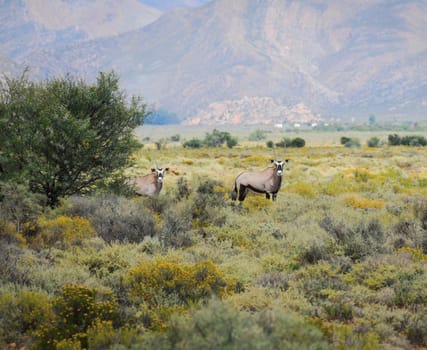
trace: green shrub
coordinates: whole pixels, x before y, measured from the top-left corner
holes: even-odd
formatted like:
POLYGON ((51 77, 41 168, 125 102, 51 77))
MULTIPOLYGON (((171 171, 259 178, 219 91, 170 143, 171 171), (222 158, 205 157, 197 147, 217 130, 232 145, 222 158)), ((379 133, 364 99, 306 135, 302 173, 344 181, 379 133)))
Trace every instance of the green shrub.
POLYGON ((221 209, 226 206, 226 202, 224 198, 224 194, 218 190, 221 184, 217 181, 206 179, 201 182, 196 190, 193 200, 192 211, 193 220, 194 218, 199 226, 206 226, 210 224, 221 226, 225 223, 225 217, 221 209))
POLYGON ((343 146, 344 145, 350 141, 351 139, 351 138, 343 136, 340 138, 340 142, 343 146))
POLYGON ((339 350, 357 350, 361 349, 378 350, 382 349, 381 345, 380 347, 378 336, 368 330, 362 330, 358 332, 349 325, 345 325, 343 326, 339 326, 334 330, 333 339, 333 348, 339 350))
POLYGON ((180 136, 179 134, 174 134, 176 135, 172 135, 170 138, 171 141, 175 142, 179 142, 181 137, 180 136))
POLYGON ((42 212, 44 204, 42 196, 30 192, 25 185, 11 182, 0 182, 0 221, 12 222, 15 226, 16 233, 22 233, 24 230, 24 225, 27 223, 34 222, 36 219, 42 212))
POLYGON ((192 310, 191 314, 174 317, 170 323, 169 330, 163 334, 157 334, 147 337, 142 347, 149 349, 162 349, 166 348, 173 349, 239 349, 243 348, 248 349, 331 349, 319 330, 299 317, 288 312, 280 309, 253 314, 236 310, 231 306, 213 299, 207 306, 192 310))
POLYGON ((228 148, 231 148, 237 145, 237 138, 232 136, 231 136, 229 132, 222 132, 216 129, 214 129, 211 133, 207 133, 203 142, 204 145, 208 147, 220 147, 225 143, 226 143, 228 148))
POLYGON ((177 182, 176 194, 176 198, 179 202, 180 201, 184 199, 188 199, 192 191, 190 186, 186 178, 182 177, 180 177, 177 182))
POLYGON ((386 251, 385 250, 385 240, 384 229, 380 222, 376 219, 373 219, 366 222, 362 222, 355 224, 340 222, 333 219, 332 217, 326 216, 321 221, 319 225, 333 236, 338 245, 342 247, 345 255, 350 257, 354 262, 367 256, 386 251))
POLYGON ((191 245, 191 239, 189 233, 192 223, 192 219, 191 210, 186 205, 182 208, 177 207, 168 209, 163 215, 163 222, 160 231, 160 238, 165 247, 173 247, 177 248, 191 245))
MULTIPOLYGON (((7 282, 15 283, 18 285, 29 285, 31 277, 29 271, 30 269, 26 266, 22 266, 22 261, 26 259, 22 258, 26 255, 32 255, 27 249, 21 248, 13 244, 8 244, 4 242, 0 242, 0 281, 7 282)), ((29 260, 32 261, 31 257, 29 260)))
POLYGON ((405 246, 414 248, 419 247, 422 249, 427 251, 427 231, 422 227, 423 223, 416 220, 408 220, 403 218, 391 227, 392 231, 394 240, 394 245, 397 249, 405 246))
POLYGON ((16 231, 16 226, 14 223, 0 219, 0 240, 1 244, 14 244, 20 246, 24 246, 26 242, 26 240, 24 236, 20 233, 16 231))
POLYGON ((289 282, 290 278, 288 274, 277 272, 272 272, 263 275, 256 280, 256 283, 260 285, 265 288, 279 289, 281 291, 286 291, 289 287, 289 282))
POLYGON ((405 136, 401 138, 401 145, 412 146, 426 146, 427 144, 427 140, 422 136, 410 135, 412 136, 405 136))
POLYGON ((289 138, 285 138, 282 140, 276 143, 275 146, 280 148, 291 147, 299 148, 304 147, 306 143, 305 140, 300 137, 297 137, 293 139, 289 138))
POLYGON ((136 348, 133 346, 141 342, 143 336, 141 331, 127 327, 123 327, 118 330, 114 328, 111 321, 102 321, 98 319, 87 329, 88 349, 93 350, 120 349, 127 349, 136 348))
POLYGON ((323 304, 323 309, 326 314, 326 318, 329 320, 337 320, 345 322, 347 321, 351 321, 353 318, 353 309, 349 303, 340 301, 334 301, 330 302, 328 301, 323 304))
POLYGON ((116 244, 107 247, 101 250, 97 249, 93 251, 90 251, 87 249, 82 252, 83 256, 79 258, 79 262, 87 268, 91 274, 95 276, 100 279, 107 278, 111 278, 116 272, 120 273, 124 273, 130 266, 130 262, 125 258, 123 250, 127 248, 125 248, 121 245, 116 244))
POLYGON ((299 148, 304 147, 306 143, 305 140, 299 137, 295 137, 297 138, 292 139, 289 145, 289 147, 295 147, 299 148))
POLYGON ((389 145, 394 146, 400 145, 411 146, 425 146, 427 145, 427 141, 425 137, 424 136, 416 135, 409 135, 401 137, 396 134, 392 134, 388 136, 388 141, 389 145))
MULTIPOLYGON (((85 217, 89 220, 98 235, 108 242, 118 241, 121 242, 142 242, 145 236, 152 236, 156 233, 155 220, 152 214, 145 208, 143 204, 123 197, 108 196, 80 197, 75 197, 70 198, 70 206, 64 210, 68 213, 85 217)), ((157 200, 148 198, 147 201, 152 200, 157 200)))
POLYGON ((427 302, 427 280, 425 274, 423 274, 418 270, 413 271, 409 271, 403 272, 399 274, 399 278, 397 282, 392 285, 395 293, 395 304, 400 307, 415 307, 419 305, 425 305, 427 302))
POLYGON ((348 148, 359 148, 360 146, 360 142, 358 139, 354 138, 345 137, 341 137, 340 142, 343 145, 348 148))
POLYGON ((388 144, 392 146, 397 146, 401 144, 401 139, 399 135, 395 134, 391 134, 389 135, 388 136, 388 144))
POLYGON ((368 147, 373 147, 371 148, 378 147, 380 146, 380 139, 378 137, 374 136, 375 137, 371 137, 367 142, 368 147))
POLYGON ((306 245, 308 246, 303 247, 297 258, 301 265, 308 264, 316 264, 322 260, 326 260, 330 255, 330 249, 328 245, 323 242, 319 242, 318 240, 313 240, 306 245))
POLYGON ((295 281, 297 282, 300 289, 308 299, 313 301, 317 299, 325 299, 326 297, 324 293, 325 290, 345 290, 349 288, 343 280, 341 275, 337 274, 336 268, 329 264, 325 263, 320 263, 317 265, 309 265, 302 269, 298 270, 295 274, 295 281))
POLYGON ((424 309, 424 312, 419 312, 413 315, 410 320, 407 329, 406 328, 407 337, 411 344, 422 347, 427 345, 427 316, 426 314, 427 310, 424 309))
POLYGON ((16 343, 22 346, 34 332, 39 329, 41 324, 45 323, 53 317, 53 310, 48 297, 44 294, 37 292, 22 290, 16 294, 6 293, 0 294, 0 344, 16 343))
POLYGON ((237 137, 236 137, 231 136, 226 139, 226 144, 228 148, 232 148, 238 144, 238 140, 237 137))
POLYGON ((251 133, 248 138, 249 141, 260 141, 265 139, 266 138, 266 134, 263 130, 257 129, 251 133))
POLYGON ((195 138, 193 138, 189 140, 184 142, 183 145, 184 148, 189 148, 198 149, 203 147, 203 141, 199 139, 195 138))
MULTIPOLYGON (((149 196, 143 197, 139 200, 137 205, 141 207, 141 209, 145 210, 149 210, 155 214, 163 214, 173 203, 174 205, 173 201, 168 195, 165 195, 161 196, 149 196)), ((151 233, 153 234, 156 232, 154 231, 151 233)))

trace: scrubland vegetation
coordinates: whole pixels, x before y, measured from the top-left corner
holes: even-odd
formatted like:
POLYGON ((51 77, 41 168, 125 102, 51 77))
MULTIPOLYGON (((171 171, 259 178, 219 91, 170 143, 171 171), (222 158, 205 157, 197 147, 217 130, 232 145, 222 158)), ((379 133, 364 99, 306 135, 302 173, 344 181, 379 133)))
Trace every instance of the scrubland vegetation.
POLYGON ((207 132, 200 148, 183 147, 189 138, 176 130, 169 136, 149 132, 150 137, 138 134, 145 147, 139 149, 132 130, 145 118, 145 106, 136 98, 128 106, 113 74, 101 74, 96 85, 92 86, 66 78, 40 84, 9 80, 0 95, 0 318, 0 344, 1 348, 64 349, 396 349, 427 348, 427 153, 424 135, 370 134, 363 139, 351 132, 327 134, 244 133, 237 135, 219 130, 207 132), (229 197, 235 177, 243 170, 261 170, 269 165, 274 153, 278 158, 290 160, 277 200, 272 202, 259 195, 249 195, 243 203, 232 202, 229 197), (159 197, 135 197, 124 179, 145 174, 155 165, 170 168, 159 197), (290 145, 294 147, 270 148, 276 145, 290 145))
POLYGON ((161 150, 146 146, 134 155, 135 165, 127 170, 128 175, 145 174, 154 162, 171 168, 159 197, 136 198, 104 192, 64 199, 56 209, 42 208, 34 197, 23 188, 2 187, 3 198, 1 214, 0 295, 0 339, 2 344, 27 344, 36 349, 168 349, 233 348, 282 349, 396 349, 425 348, 427 343, 427 150, 423 147, 393 146, 350 148, 344 146, 289 148, 284 155, 291 160, 276 202, 272 202, 259 195, 250 195, 241 205, 230 202, 229 195, 235 176, 244 169, 261 169, 268 166, 273 150, 248 143, 244 146, 196 149, 172 147, 161 150))

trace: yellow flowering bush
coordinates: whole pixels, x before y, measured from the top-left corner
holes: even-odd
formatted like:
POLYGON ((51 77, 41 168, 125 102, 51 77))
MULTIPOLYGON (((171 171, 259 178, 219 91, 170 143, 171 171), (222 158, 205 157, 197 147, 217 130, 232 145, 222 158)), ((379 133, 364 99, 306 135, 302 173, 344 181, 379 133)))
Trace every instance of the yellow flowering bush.
POLYGON ((403 247, 398 250, 398 253, 406 253, 410 255, 414 262, 427 262, 427 254, 425 254, 423 253, 423 249, 420 247, 415 248, 407 247, 403 247))
POLYGON ((16 225, 9 221, 3 220, 0 219, 0 240, 1 240, 8 243, 14 243, 18 245, 23 246, 25 245, 26 241, 23 235, 20 233, 16 231, 16 225))
POLYGON ((297 182, 293 184, 292 185, 292 186, 287 189, 287 192, 295 193, 300 195, 304 197, 310 198, 314 197, 316 193, 316 189, 315 188, 312 184, 304 182, 297 182))
POLYGON ((213 295, 220 297, 233 293, 235 282, 225 278, 223 274, 213 262, 209 261, 201 261, 193 265, 179 265, 178 263, 161 259, 152 262, 144 263, 131 270, 127 278, 127 283, 129 287, 130 295, 133 300, 141 300, 151 307, 155 307, 165 304, 165 298, 170 304, 185 305, 195 302, 213 295))
POLYGON ((118 304, 112 293, 102 293, 95 289, 77 285, 65 285, 61 291, 60 296, 54 299, 53 305, 55 316, 46 322, 37 333, 35 347, 37 349, 56 349, 58 344, 67 339, 79 340, 82 347, 87 349, 87 330, 99 320, 104 321, 111 321, 114 323, 118 318, 118 304))
POLYGON ((39 217, 37 224, 37 234, 33 241, 33 246, 40 247, 51 246, 58 242, 63 243, 74 243, 80 241, 81 239, 95 235, 95 231, 91 225, 88 219, 77 216, 71 217, 62 215, 53 219, 49 219, 44 217, 39 217))
POLYGON ((48 298, 45 294, 26 290, 23 290, 15 295, 10 292, 0 293, 0 344, 10 343, 14 342, 19 344, 24 343, 26 338, 32 335, 39 327, 43 323, 54 316, 52 306, 48 298))
POLYGON ((380 209, 384 207, 385 205, 385 201, 381 199, 372 199, 360 196, 361 195, 354 194, 350 194, 350 193, 343 196, 343 200, 344 202, 347 206, 359 209, 380 209))

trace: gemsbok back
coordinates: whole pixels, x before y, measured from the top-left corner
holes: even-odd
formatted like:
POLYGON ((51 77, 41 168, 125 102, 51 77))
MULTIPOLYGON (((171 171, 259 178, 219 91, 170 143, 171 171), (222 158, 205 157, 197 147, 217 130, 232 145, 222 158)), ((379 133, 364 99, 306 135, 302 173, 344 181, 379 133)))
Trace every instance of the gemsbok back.
POLYGON ((134 179, 134 184, 136 191, 135 191, 137 195, 146 195, 151 196, 159 194, 162 188, 163 184, 163 180, 165 172, 169 170, 169 168, 152 168, 150 174, 134 179))
POLYGON ((265 193, 267 200, 271 196, 273 201, 275 201, 282 182, 283 171, 284 165, 288 163, 288 158, 285 161, 271 160, 275 167, 270 167, 258 172, 252 171, 246 171, 237 176, 233 190, 231 194, 231 198, 234 202, 237 198, 240 202, 244 201, 249 189, 257 193, 265 193))

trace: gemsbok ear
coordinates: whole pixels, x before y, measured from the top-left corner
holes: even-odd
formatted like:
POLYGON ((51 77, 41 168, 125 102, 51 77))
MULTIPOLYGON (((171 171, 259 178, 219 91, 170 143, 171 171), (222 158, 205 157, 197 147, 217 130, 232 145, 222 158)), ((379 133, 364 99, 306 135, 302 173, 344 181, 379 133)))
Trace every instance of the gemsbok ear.
POLYGON ((157 170, 155 168, 151 168, 151 171, 154 172, 157 170))
POLYGON ((288 163, 289 161, 289 159, 285 159, 285 163, 288 163))
POLYGON ((165 171, 169 171, 169 167, 167 167, 166 166, 165 171))
POLYGON ((272 163, 274 163, 274 160, 272 159, 269 161, 272 163))

